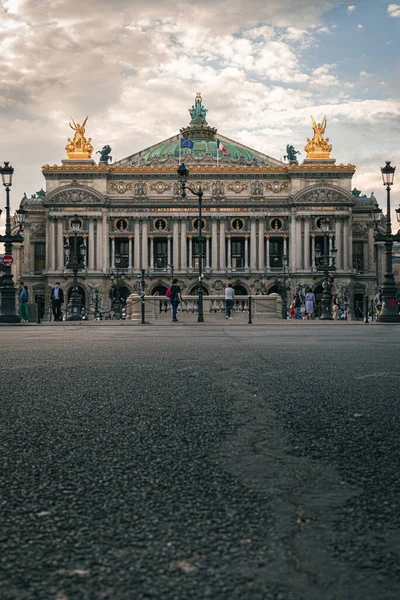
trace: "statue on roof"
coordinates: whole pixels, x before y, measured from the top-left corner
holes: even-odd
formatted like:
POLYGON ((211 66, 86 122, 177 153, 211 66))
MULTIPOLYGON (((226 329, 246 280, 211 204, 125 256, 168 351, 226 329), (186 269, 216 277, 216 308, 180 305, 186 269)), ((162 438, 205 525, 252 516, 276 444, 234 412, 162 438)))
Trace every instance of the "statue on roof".
POLYGON ((307 143, 304 149, 307 154, 307 159, 325 159, 330 157, 330 151, 332 150, 332 146, 327 142, 329 142, 329 138, 324 139, 323 134, 325 133, 327 121, 325 116, 321 123, 316 123, 311 115, 311 119, 314 132, 313 139, 307 138, 307 143))
POLYGON ((300 152, 295 150, 294 146, 289 144, 286 146, 286 150, 287 154, 283 157, 285 161, 287 159, 290 164, 295 164, 297 165, 298 163, 296 155, 301 153, 300 152))
POLYGON ((206 117, 206 113, 209 111, 202 104, 202 98, 200 93, 197 93, 196 96, 195 100, 195 104, 190 110, 189 108, 189 112, 191 116, 191 122, 198 121, 204 121, 205 123, 206 117))
POLYGON ((112 162, 112 156, 111 158, 110 154, 112 150, 110 146, 108 145, 104 145, 106 146, 103 146, 102 150, 97 151, 96 153, 98 153, 102 156, 100 156, 99 164, 108 164, 108 161, 112 162))
POLYGON ((82 124, 77 123, 71 118, 73 125, 69 124, 70 128, 75 132, 72 140, 68 137, 68 143, 65 149, 68 155, 68 158, 72 160, 77 159, 88 159, 93 151, 93 147, 91 144, 91 138, 86 139, 85 134, 85 127, 88 117, 86 117, 82 124))

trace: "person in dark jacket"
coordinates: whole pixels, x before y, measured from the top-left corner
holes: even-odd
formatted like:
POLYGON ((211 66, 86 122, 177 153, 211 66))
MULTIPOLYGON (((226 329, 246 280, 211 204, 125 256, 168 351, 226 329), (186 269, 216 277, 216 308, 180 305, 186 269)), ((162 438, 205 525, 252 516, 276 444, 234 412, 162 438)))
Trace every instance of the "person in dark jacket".
POLYGON ((182 302, 181 289, 178 283, 178 279, 175 278, 171 287, 170 300, 172 308, 172 318, 173 322, 177 322, 178 320, 176 317, 179 303, 182 302))
POLYGON ((301 319, 302 321, 301 308, 301 300, 299 294, 295 294, 294 301, 295 299, 295 319, 301 319))
POLYGON ((63 291, 60 286, 60 282, 56 282, 55 287, 51 291, 51 299, 54 321, 61 321, 62 319, 61 311, 61 307, 64 302, 64 296, 63 291))

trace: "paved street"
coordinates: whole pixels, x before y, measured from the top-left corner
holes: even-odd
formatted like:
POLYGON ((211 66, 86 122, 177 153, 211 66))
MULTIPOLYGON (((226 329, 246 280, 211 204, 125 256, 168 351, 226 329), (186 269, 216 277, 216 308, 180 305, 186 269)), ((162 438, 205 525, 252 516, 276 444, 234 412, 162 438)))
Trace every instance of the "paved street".
POLYGON ((1 431, 1 519, 0 598, 5 599, 84 600, 189 600, 398 600, 400 575, 399 388, 400 326, 350 324, 282 324, 239 326, 231 323, 190 327, 56 326, 1 327, 0 331, 1 431))

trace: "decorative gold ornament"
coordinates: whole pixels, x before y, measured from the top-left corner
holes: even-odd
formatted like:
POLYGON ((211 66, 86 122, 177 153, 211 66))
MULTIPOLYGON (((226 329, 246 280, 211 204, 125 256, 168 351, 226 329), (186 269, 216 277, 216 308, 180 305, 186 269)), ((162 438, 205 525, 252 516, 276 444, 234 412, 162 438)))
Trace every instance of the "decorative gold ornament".
POLYGON ((82 125, 76 124, 72 118, 73 126, 69 122, 69 126, 75 131, 73 139, 68 138, 68 143, 66 147, 65 147, 69 160, 86 160, 91 158, 91 154, 93 151, 93 147, 90 142, 91 142, 91 138, 85 139, 85 126, 88 119, 87 116, 82 125))
POLYGON ((275 193, 278 193, 284 190, 287 190, 289 186, 289 182, 272 181, 274 182, 265 182, 264 185, 266 189, 270 190, 275 193))
POLYGON ((160 182, 150 184, 150 189, 151 191, 155 191, 159 194, 161 194, 165 191, 171 189, 171 184, 160 181, 160 182))
POLYGON ((321 123, 316 123, 311 115, 312 126, 313 125, 314 134, 313 139, 307 138, 307 143, 304 149, 307 154, 306 159, 326 159, 330 158, 330 154, 332 147, 329 143, 329 138, 324 139, 323 135, 325 132, 327 122, 325 117, 321 123))
POLYGON ((119 193, 119 194, 123 194, 127 191, 132 189, 132 183, 130 182, 126 182, 120 181, 118 182, 111 182, 109 187, 111 192, 115 191, 119 193))
POLYGON ((246 183, 239 181, 237 181, 233 183, 228 183, 227 187, 229 191, 232 191, 236 193, 240 193, 243 191, 248 189, 248 183, 246 183))

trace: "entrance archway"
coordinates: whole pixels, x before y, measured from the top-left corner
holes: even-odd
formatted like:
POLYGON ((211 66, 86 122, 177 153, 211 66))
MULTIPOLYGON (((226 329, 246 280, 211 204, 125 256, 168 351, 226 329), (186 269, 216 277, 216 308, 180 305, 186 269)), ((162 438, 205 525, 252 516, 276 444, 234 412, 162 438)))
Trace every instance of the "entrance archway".
POLYGON ((235 284, 234 286, 233 284, 233 288, 235 296, 244 296, 248 295, 248 291, 243 285, 239 284, 235 284))
POLYGON ((168 288, 164 285, 160 285, 162 284, 155 286, 151 292, 151 295, 154 296, 165 296, 168 288))
POLYGON ((269 295, 273 293, 275 294, 279 294, 280 292, 277 285, 274 285, 268 290, 267 295, 269 295))
MULTIPOLYGON (((189 295, 193 296, 197 296, 198 294, 198 287, 197 285, 193 287, 189 293, 189 295)), ((206 296, 210 295, 208 290, 204 285, 203 287, 203 294, 206 296)))
MULTIPOLYGON (((82 287, 78 285, 77 288, 77 290, 80 296, 80 302, 81 308, 85 308, 86 306, 86 295, 85 291, 82 287)), ((68 297, 67 295, 68 300, 68 304, 70 302, 73 289, 73 287, 71 287, 68 291, 68 297)))

